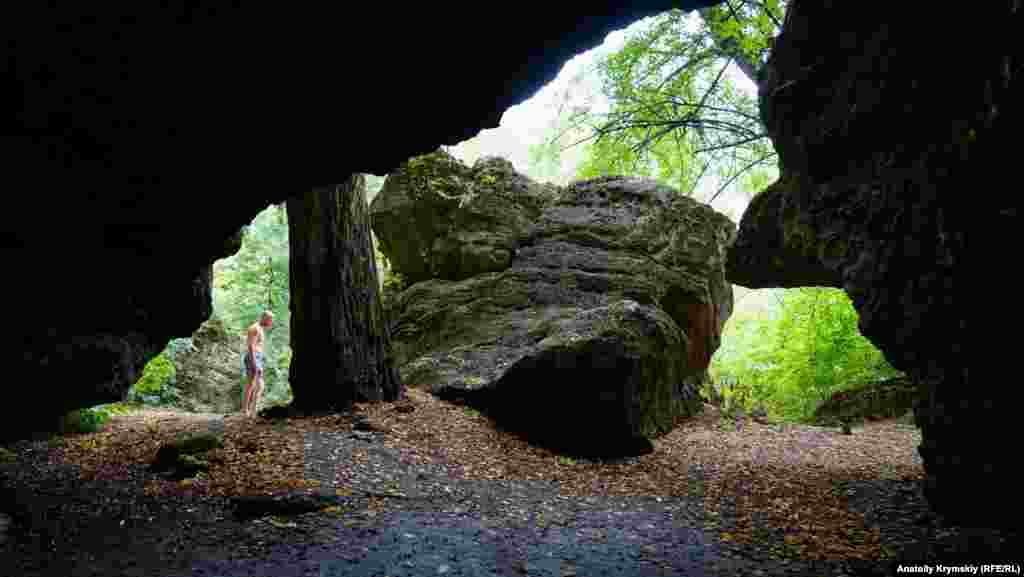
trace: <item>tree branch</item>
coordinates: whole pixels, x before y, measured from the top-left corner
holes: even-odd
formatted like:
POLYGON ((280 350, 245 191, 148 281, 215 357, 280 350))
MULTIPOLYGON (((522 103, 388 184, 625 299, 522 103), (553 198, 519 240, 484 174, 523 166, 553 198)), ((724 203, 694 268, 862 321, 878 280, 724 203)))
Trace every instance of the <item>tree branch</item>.
POLYGON ((711 165, 711 160, 705 163, 700 173, 695 180, 689 194, 691 198, 694 196, 696 189, 700 181, 711 165))
POLYGON ((720 108, 720 107, 705 105, 701 105, 697 103, 690 103, 678 100, 670 96, 670 100, 665 102, 678 106, 691 107, 699 107, 707 110, 729 114, 734 114, 758 123, 760 122, 760 118, 737 109, 720 108))
POLYGON ((759 140, 768 136, 767 134, 758 134, 758 135, 739 141, 708 147, 694 151, 695 154, 717 150, 731 148, 753 141, 759 140))
POLYGON ((737 172, 724 183, 706 204, 710 205, 737 177, 757 165, 777 155, 773 152, 750 163, 737 172))
POLYGON ((746 4, 754 7, 762 12, 770 19, 771 19, 776 28, 782 28, 782 21, 773 13, 768 9, 764 2, 760 2, 756 0, 741 0, 746 4))

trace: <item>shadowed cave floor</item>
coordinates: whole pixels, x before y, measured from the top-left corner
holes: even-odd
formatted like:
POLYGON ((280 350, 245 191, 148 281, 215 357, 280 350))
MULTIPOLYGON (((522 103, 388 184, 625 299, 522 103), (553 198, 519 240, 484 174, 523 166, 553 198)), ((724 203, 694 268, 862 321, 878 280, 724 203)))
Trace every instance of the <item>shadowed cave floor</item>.
POLYGON ((916 451, 920 432, 895 420, 869 423, 846 436, 827 428, 771 425, 723 419, 714 406, 655 442, 653 454, 610 462, 565 459, 500 431, 475 412, 412 389, 404 412, 394 403, 358 406, 354 414, 274 422, 241 417, 148 410, 116 418, 103 432, 50 441, 22 442, 9 446, 19 460, 0 466, 0 508, 14 519, 0 547, 0 565, 19 575, 125 575, 238 577, 272 575, 556 575, 829 575, 894 574, 893 563, 945 559, 993 563, 1009 559, 1016 536, 989 530, 948 527, 930 513, 917 485, 923 473, 916 451), (212 429, 223 434, 225 447, 210 452, 210 474, 178 483, 146 470, 158 446, 183 432, 212 429), (266 495, 289 496, 304 512, 241 515, 245 503, 265 503, 266 495), (370 423, 370 431, 353 431, 353 417, 370 423))

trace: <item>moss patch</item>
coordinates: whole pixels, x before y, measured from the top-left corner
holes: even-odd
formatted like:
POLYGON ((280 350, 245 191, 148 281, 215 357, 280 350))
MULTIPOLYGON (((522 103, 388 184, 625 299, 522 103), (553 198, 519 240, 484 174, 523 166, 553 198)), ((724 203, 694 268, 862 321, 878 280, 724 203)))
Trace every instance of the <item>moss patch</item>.
POLYGON ((831 425, 839 422, 860 423, 870 420, 876 420, 899 417, 912 410, 914 402, 919 396, 918 386, 905 376, 866 384, 856 388, 835 393, 815 411, 813 422, 820 425, 831 425))

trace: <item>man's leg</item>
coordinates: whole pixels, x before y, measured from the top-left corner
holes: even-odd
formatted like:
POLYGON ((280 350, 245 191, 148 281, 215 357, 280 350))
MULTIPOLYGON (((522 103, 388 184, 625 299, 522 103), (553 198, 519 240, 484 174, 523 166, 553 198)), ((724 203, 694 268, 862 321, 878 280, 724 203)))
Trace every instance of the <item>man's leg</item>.
POLYGON ((251 416, 251 410, 253 406, 253 396, 255 387, 256 387, 257 378, 254 374, 250 379, 248 384, 247 384, 244 401, 241 411, 247 415, 251 416))
POLYGON ((251 410, 254 415, 258 412, 260 400, 264 389, 264 380, 262 376, 256 378, 251 405, 251 410))
POLYGON ((263 388, 264 374, 264 358, 262 352, 257 352, 255 360, 256 362, 254 372, 254 378, 252 382, 252 389, 248 406, 250 416, 255 416, 258 409, 258 400, 263 388))

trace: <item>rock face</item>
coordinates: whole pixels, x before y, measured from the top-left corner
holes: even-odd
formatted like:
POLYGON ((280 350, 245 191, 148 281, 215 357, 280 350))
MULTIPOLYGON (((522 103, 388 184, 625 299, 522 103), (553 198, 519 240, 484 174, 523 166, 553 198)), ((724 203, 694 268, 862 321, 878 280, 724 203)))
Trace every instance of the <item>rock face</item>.
POLYGON ((209 463, 207 453, 213 449, 223 449, 223 443, 220 435, 205 432, 184 436, 174 441, 163 445, 159 448, 150 466, 150 471, 163 473, 169 478, 180 480, 193 476, 202 471, 208 471, 209 463))
POLYGON ((606 453, 640 436, 653 437, 669 430, 677 417, 694 414, 703 406, 695 385, 704 375, 732 306, 732 291, 724 276, 725 249, 736 229, 726 217, 649 179, 608 177, 575 183, 564 188, 534 183, 501 159, 483 159, 470 169, 441 151, 408 161, 390 176, 371 207, 374 230, 395 271, 414 282, 390 304, 395 357, 407 386, 428 386, 436 395, 470 397, 490 407, 500 423, 579 454, 606 453))
POLYGON ((219 318, 210 318, 202 324, 192 336, 193 348, 175 354, 176 384, 182 390, 183 408, 197 412, 229 413, 240 411, 240 390, 243 376, 240 361, 244 348, 244 341, 241 335, 230 334, 219 318))
POLYGON ((410 159, 389 176, 371 205, 374 231, 378 238, 381 250, 407 285, 430 279, 461 280, 486 272, 500 271, 508 268, 522 232, 540 215, 542 203, 556 192, 554 186, 538 184, 515 172, 509 161, 499 158, 482 158, 471 168, 442 151, 410 159))
POLYGON ((1016 229, 1016 202, 996 192, 975 206, 974 191, 991 190, 1001 179, 1014 180, 1006 142, 1020 134, 1022 44, 1017 41, 1024 16, 1020 2, 989 3, 967 10, 920 11, 900 4, 877 14, 853 3, 797 1, 791 5, 760 86, 761 114, 781 159, 782 179, 758 195, 744 216, 726 268, 731 281, 749 287, 819 285, 844 287, 859 313, 861 331, 883 351, 890 362, 924 387, 915 409, 923 440, 919 450, 927 472, 926 493, 936 509, 951 519, 966 524, 1020 526, 1021 502, 1010 482, 1016 454, 1001 444, 1010 437, 1007 393, 995 383, 968 383, 967 320, 975 305, 965 296, 969 215, 983 223, 971 242, 984 254, 1005 249, 1009 232, 1016 229), (936 42, 920 42, 920 29, 930 30, 936 42), (951 71, 947 64, 953 58, 966 64, 951 71), (941 40, 962 31, 955 43, 941 40))

